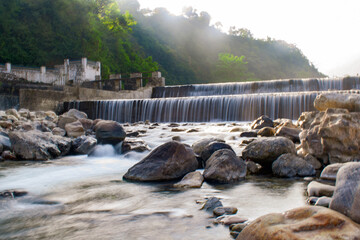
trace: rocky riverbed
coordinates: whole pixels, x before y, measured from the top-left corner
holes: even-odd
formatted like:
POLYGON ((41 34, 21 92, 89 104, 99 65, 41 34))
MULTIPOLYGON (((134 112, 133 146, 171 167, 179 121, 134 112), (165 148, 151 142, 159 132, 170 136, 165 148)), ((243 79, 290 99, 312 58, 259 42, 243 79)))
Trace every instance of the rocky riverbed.
POLYGON ((303 113, 297 122, 287 119, 270 119, 264 115, 250 123, 152 123, 148 122, 120 124, 112 121, 88 119, 85 113, 73 109, 59 116, 52 112, 31 112, 25 109, 0 112, 0 151, 2 157, 0 163, 0 188, 1 218, 0 236, 8 239, 32 237, 94 238, 151 239, 155 235, 160 239, 191 239, 195 238, 218 239, 274 239, 313 239, 314 235, 322 239, 358 239, 360 235, 358 202, 359 162, 359 126, 360 116, 357 110, 357 98, 352 96, 336 98, 332 95, 319 97, 314 103, 320 112, 303 113))

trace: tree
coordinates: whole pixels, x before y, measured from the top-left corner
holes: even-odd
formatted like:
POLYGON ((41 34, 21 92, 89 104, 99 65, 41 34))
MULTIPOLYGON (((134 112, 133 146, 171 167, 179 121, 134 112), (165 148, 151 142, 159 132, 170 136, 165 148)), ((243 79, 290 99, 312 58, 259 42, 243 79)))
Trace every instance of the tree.
POLYGON ((248 63, 244 61, 245 56, 236 56, 230 53, 219 53, 218 58, 218 62, 216 65, 215 75, 217 76, 217 80, 222 82, 233 81, 239 81, 248 80, 248 79, 253 77, 253 74, 249 73, 247 68, 246 66, 248 63))

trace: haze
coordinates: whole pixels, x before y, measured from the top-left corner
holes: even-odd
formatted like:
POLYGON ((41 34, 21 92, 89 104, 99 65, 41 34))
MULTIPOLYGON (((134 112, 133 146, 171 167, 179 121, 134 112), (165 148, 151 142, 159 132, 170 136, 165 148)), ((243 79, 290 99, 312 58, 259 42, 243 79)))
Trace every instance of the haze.
POLYGON ((360 1, 356 0, 345 0, 341 1, 333 0, 318 0, 314 1, 308 0, 254 0, 250 1, 240 0, 225 0, 221 1, 201 0, 181 0, 177 1, 161 0, 138 0, 142 8, 148 8, 153 9, 157 7, 165 7, 172 13, 176 15, 180 15, 184 6, 191 6, 199 11, 206 11, 211 15, 212 19, 211 24, 220 21, 223 26, 222 31, 227 32, 230 26, 235 26, 239 28, 247 28, 253 33, 255 38, 265 38, 269 37, 283 40, 296 45, 321 72, 331 77, 335 76, 356 75, 360 73, 360 49, 359 45, 360 33, 358 29, 360 21, 360 15, 358 12, 360 8, 360 1))

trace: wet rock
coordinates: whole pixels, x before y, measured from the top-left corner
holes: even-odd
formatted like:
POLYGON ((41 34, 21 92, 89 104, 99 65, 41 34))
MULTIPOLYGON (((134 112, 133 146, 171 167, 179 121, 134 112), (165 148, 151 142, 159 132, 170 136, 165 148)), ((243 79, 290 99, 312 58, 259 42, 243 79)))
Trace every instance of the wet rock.
POLYGON ((304 207, 293 209, 282 214, 276 213, 268 214, 264 216, 260 217, 253 221, 241 231, 236 240, 247 240, 270 239, 314 239, 315 235, 317 240, 342 239, 358 239, 360 232, 359 225, 355 223, 347 217, 337 212, 327 208, 314 206, 308 206, 304 207))
POLYGON ((14 190, 6 190, 1 192, 0 193, 0 201, 1 199, 12 198, 12 199, 24 196, 28 194, 26 191, 14 190))
POLYGON ((262 167, 261 165, 256 163, 252 161, 246 161, 246 164, 248 173, 254 174, 259 173, 262 167))
POLYGON ((12 146, 14 152, 17 157, 24 160, 46 160, 58 157, 69 153, 71 146, 71 139, 63 137, 53 135, 52 133, 36 131, 37 130, 33 130, 28 132, 14 131, 9 133, 9 136, 12 146))
POLYGON ((219 217, 218 222, 224 225, 226 225, 228 226, 232 224, 238 224, 243 223, 247 221, 248 221, 248 219, 244 217, 238 216, 233 216, 225 215, 227 216, 223 216, 219 217))
POLYGON ((222 142, 211 142, 204 148, 200 155, 204 162, 204 164, 205 166, 207 161, 212 155, 212 154, 221 149, 228 149, 232 151, 234 151, 233 150, 230 145, 227 144, 222 142))
POLYGON ((327 109, 326 112, 316 114, 312 121, 308 129, 303 130, 300 135, 301 144, 302 150, 304 154, 309 153, 319 159, 323 159, 323 162, 326 164, 350 162, 355 160, 360 159, 360 112, 350 112, 345 109, 327 109))
POLYGON ((274 137, 270 138, 265 138, 257 139, 245 147, 242 153, 242 157, 246 160, 250 160, 260 164, 260 165, 264 167, 271 168, 272 163, 281 155, 287 153, 291 153, 295 154, 296 152, 295 146, 293 142, 288 139, 284 137, 274 137))
POLYGON ((336 181, 337 174, 339 170, 343 165, 344 167, 344 163, 334 163, 336 164, 331 164, 327 166, 323 169, 321 173, 320 178, 324 180, 336 181))
POLYGON ((317 96, 314 102, 314 106, 317 110, 321 111, 325 111, 330 108, 341 108, 346 109, 352 112, 356 111, 360 111, 360 96, 357 94, 334 93, 324 93, 317 96))
POLYGON ((313 166, 315 170, 316 169, 317 170, 321 168, 322 166, 321 162, 315 158, 315 157, 310 154, 307 154, 304 159, 307 162, 313 166))
POLYGON ((250 127, 252 128, 250 129, 261 129, 265 127, 274 127, 274 124, 272 120, 267 116, 264 115, 262 116, 257 119, 253 121, 250 127))
POLYGON ((320 183, 316 181, 313 181, 308 184, 307 189, 308 196, 319 196, 317 197, 325 196, 332 197, 335 187, 333 186, 322 183, 320 183))
POLYGON ((188 173, 197 169, 198 163, 195 156, 193 150, 189 146, 182 144, 178 142, 173 141, 164 144, 158 147, 142 160, 138 163, 131 167, 124 176, 124 179, 128 180, 137 181, 162 181, 179 179, 188 173))
POLYGON ((240 137, 246 137, 250 138, 253 137, 257 137, 257 132, 253 131, 249 131, 245 132, 242 132, 240 135, 240 137))
POLYGON ((330 208, 339 212, 351 218, 354 222, 360 223, 360 162, 355 162, 353 163, 347 163, 339 169, 336 180, 336 185, 332 200, 330 204, 330 208))
POLYGON ((207 139, 202 139, 193 143, 192 146, 193 149, 195 154, 199 156, 200 156, 203 151, 207 145, 208 145, 213 142, 224 142, 224 140, 217 138, 205 138, 207 139))
POLYGON ((17 160, 17 159, 14 153, 8 150, 6 150, 2 152, 1 156, 3 159, 4 160, 8 160, 13 161, 17 160))
POLYGON ((66 131, 64 129, 57 127, 53 129, 52 132, 53 135, 56 135, 64 137, 66 135, 66 131))
POLYGON ((95 147, 97 143, 97 141, 94 137, 88 136, 78 136, 72 143, 72 148, 74 153, 77 154, 89 154, 95 147))
POLYGON ((282 154, 277 160, 273 162, 272 167, 273 174, 280 177, 291 177, 300 176, 298 177, 312 176, 316 174, 314 167, 303 159, 293 154, 282 154))
POLYGON ((271 127, 263 127, 265 128, 261 128, 257 133, 257 135, 264 137, 271 137, 275 135, 275 129, 271 127))
POLYGON ((203 174, 205 180, 209 182, 224 183, 229 183, 236 182, 242 180, 246 177, 247 168, 245 162, 241 159, 237 157, 235 153, 231 150, 227 149, 221 149, 212 154, 211 157, 207 160, 205 169, 203 174))
POLYGON ((172 127, 171 132, 183 132, 187 130, 185 129, 177 128, 173 128, 172 127))
POLYGON ((197 171, 193 172, 191 172, 185 175, 181 181, 175 184, 174 183, 174 187, 181 188, 199 188, 202 186, 204 179, 201 173, 197 171))
POLYGON ((0 144, 2 145, 4 150, 11 150, 12 148, 11 143, 9 137, 7 133, 3 132, 0 131, 0 144))
POLYGON ((216 207, 213 211, 214 216, 218 217, 219 216, 226 215, 224 214, 228 215, 232 215, 237 213, 238 209, 234 207, 216 207))
POLYGON ((201 210, 205 210, 211 212, 213 212, 214 209, 218 207, 222 207, 223 205, 219 198, 213 197, 212 197, 208 199, 204 204, 201 209, 201 210))
POLYGON ((275 136, 281 136, 285 137, 289 139, 295 143, 299 143, 300 142, 300 138, 299 136, 302 130, 301 129, 286 127, 287 126, 283 126, 279 128, 278 129, 275 134, 275 136))
POLYGON ((77 121, 70 123, 66 124, 65 127, 66 132, 69 137, 76 137, 74 138, 81 136, 85 134, 85 130, 84 130, 83 126, 80 121, 77 120, 77 121))
POLYGON ((96 138, 99 144, 110 144, 115 145, 121 142, 125 139, 126 135, 125 131, 124 130, 121 125, 117 122, 108 120, 101 120, 95 125, 94 129, 96 134, 96 138))
POLYGON ((141 139, 132 139, 128 138, 123 142, 122 147, 122 153, 125 153, 130 151, 141 152, 147 151, 151 151, 151 149, 146 143, 146 142, 141 139))
POLYGON ((315 204, 315 206, 329 207, 330 203, 332 199, 332 198, 324 196, 319 198, 318 198, 315 204))

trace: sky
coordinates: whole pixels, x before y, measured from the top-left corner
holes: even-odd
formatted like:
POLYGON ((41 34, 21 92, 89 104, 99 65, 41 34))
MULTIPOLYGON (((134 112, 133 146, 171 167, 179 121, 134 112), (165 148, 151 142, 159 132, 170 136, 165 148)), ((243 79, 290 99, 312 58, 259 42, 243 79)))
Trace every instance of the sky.
POLYGON ((211 25, 219 21, 223 24, 223 31, 227 32, 230 26, 235 26, 238 28, 246 28, 250 30, 256 38, 265 38, 269 37, 295 44, 313 64, 317 67, 319 71, 331 77, 335 76, 356 75, 360 73, 360 0, 223 0, 219 1, 211 0, 138 0, 142 8, 148 8, 153 9, 157 7, 165 7, 172 13, 176 15, 180 15, 184 6, 191 6, 199 11, 196 12, 206 11, 211 15, 212 19, 211 25))

